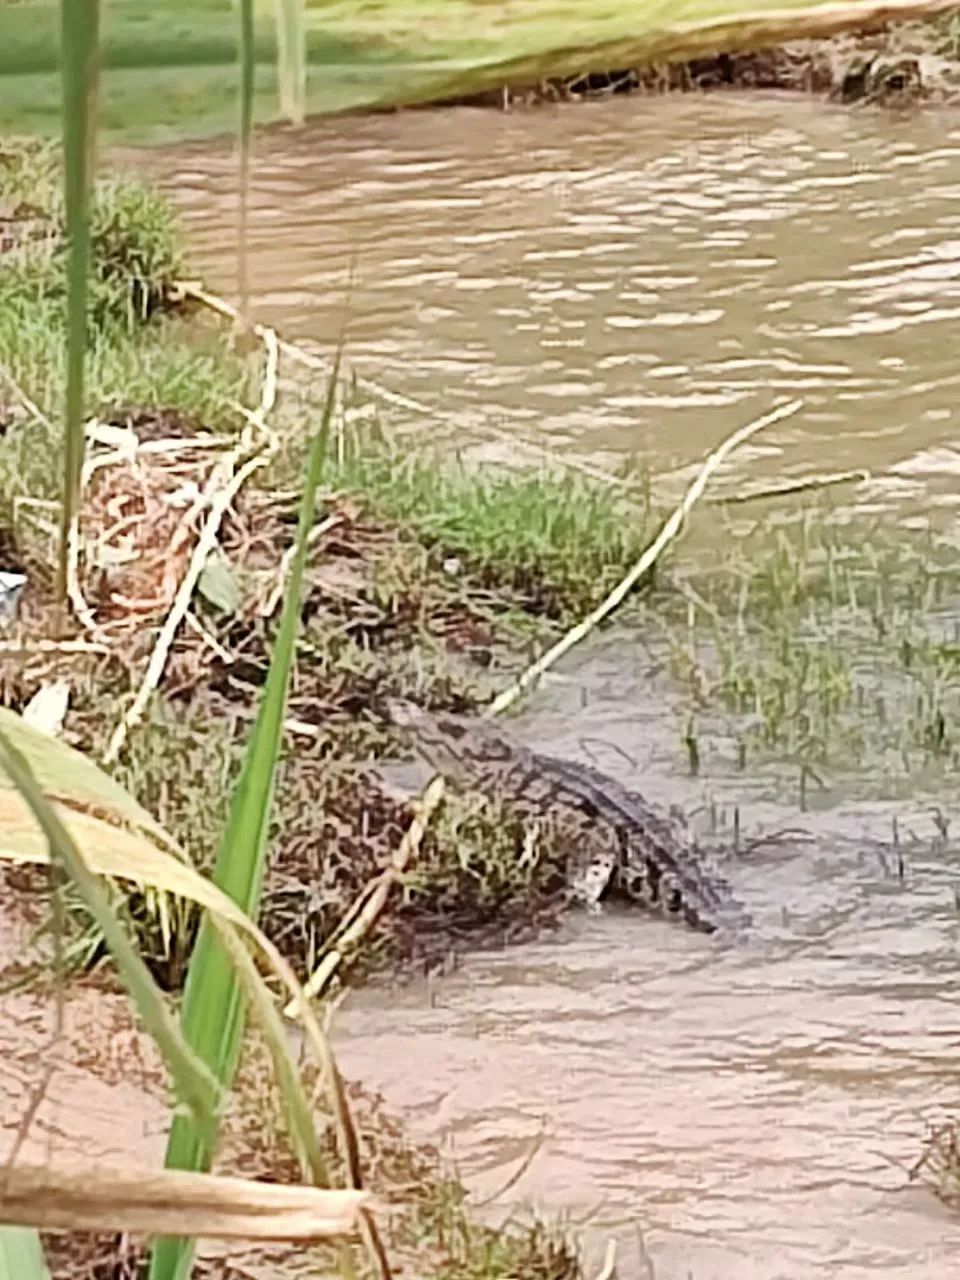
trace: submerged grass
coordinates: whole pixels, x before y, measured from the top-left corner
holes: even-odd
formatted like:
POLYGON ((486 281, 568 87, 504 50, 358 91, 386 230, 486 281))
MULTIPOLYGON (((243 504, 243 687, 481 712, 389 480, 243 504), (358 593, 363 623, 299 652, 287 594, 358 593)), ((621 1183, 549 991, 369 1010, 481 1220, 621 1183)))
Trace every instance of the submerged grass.
POLYGON ((952 539, 946 534, 850 526, 818 503, 789 524, 761 521, 716 543, 722 547, 697 573, 679 583, 680 591, 654 605, 669 636, 674 671, 688 691, 688 711, 702 736, 720 733, 735 749, 737 767, 771 757, 816 771, 846 772, 851 764, 883 781, 935 779, 960 767, 960 578, 952 539))

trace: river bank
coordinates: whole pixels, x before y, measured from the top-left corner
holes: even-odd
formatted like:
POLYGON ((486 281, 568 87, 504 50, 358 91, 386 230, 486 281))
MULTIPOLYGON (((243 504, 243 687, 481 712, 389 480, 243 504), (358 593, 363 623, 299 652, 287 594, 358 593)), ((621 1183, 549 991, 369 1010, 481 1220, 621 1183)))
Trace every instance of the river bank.
MULTIPOLYGON (((382 711, 389 696, 411 696, 434 708, 467 711, 612 583, 645 544, 645 501, 630 505, 631 519, 595 485, 549 474, 479 473, 395 441, 368 416, 353 416, 347 392, 326 476, 288 716, 288 747, 276 802, 272 866, 261 916, 268 933, 306 979, 356 900, 389 865, 413 816, 408 798, 384 785, 375 765, 399 747, 382 711)), ((0 469, 3 569, 27 576, 0 660, 4 705, 20 711, 57 686, 67 693, 63 739, 95 757, 102 755, 140 677, 191 554, 190 504, 238 440, 270 374, 259 348, 246 352, 215 325, 171 302, 169 287, 182 266, 169 208, 136 182, 110 181, 100 190, 94 227, 94 281, 88 410, 95 424, 80 524, 81 554, 71 623, 65 627, 52 596, 59 437, 63 258, 54 151, 10 143, 2 151, 0 294, 4 389, 0 469)), ((262 469, 235 498, 144 723, 131 729, 113 772, 206 870, 211 864, 270 656, 307 444, 325 390, 284 378, 262 469)), ((529 857, 528 833, 495 805, 460 804, 452 796, 374 929, 341 970, 443 965, 455 948, 528 936, 555 923, 563 904, 563 878, 547 858, 529 857)), ((374 1163, 397 1185, 418 1187, 400 1235, 414 1253, 414 1271, 453 1277, 572 1277, 578 1272, 574 1248, 537 1222, 494 1233, 469 1224, 463 1191, 432 1155, 406 1146, 388 1120, 369 1123, 374 1163)), ((155 1103, 162 1094, 155 1056, 131 1023, 100 964, 103 942, 83 912, 71 902, 62 944, 78 985, 65 999, 88 1013, 64 1048, 67 1073, 108 1097, 116 1049, 90 1043, 91 1002, 141 1066, 155 1103)), ((139 950, 166 989, 177 993, 196 930, 195 913, 162 897, 124 894, 139 950)), ((22 872, 5 876, 5 920, 22 935, 7 951, 6 980, 46 992, 47 881, 22 872)), ((55 1251, 54 1277, 127 1274, 114 1242, 97 1238, 55 1251)), ((40 1045, 20 1028, 15 1033, 25 1074, 40 1045)), ((251 1107, 264 1103, 262 1074, 239 1090, 251 1107)), ((226 1166, 249 1169, 252 1152, 242 1144, 226 1166)), ((259 1153, 276 1177, 279 1146, 259 1153)), ((258 1112, 246 1128, 263 1140, 264 1116, 258 1112)))
MULTIPOLYGON (((857 14, 845 6, 786 3, 730 20, 726 8, 704 3, 675 23, 667 11, 569 10, 553 21, 536 3, 516 7, 492 19, 487 5, 461 0, 457 22, 425 23, 417 4, 396 0, 373 16, 346 3, 305 10, 306 114, 311 117, 463 102, 499 108, 627 94, 752 89, 832 96, 843 102, 901 106, 916 102, 951 104, 957 99, 955 6, 929 0, 924 20, 896 20, 898 8, 908 15, 909 3, 862 7, 858 31, 857 14)), ((183 0, 164 0, 145 15, 132 0, 117 0, 104 20, 100 118, 104 135, 118 144, 212 137, 235 129, 236 31, 230 8, 214 0, 186 7, 183 0)), ((59 120, 56 7, 47 0, 23 0, 0 11, 0 133, 54 134, 59 120)), ((267 11, 256 11, 254 27, 254 118, 260 125, 280 127, 276 26, 267 11)))
POLYGON ((818 38, 792 40, 782 44, 709 53, 688 60, 656 61, 630 67, 544 78, 538 85, 508 83, 480 94, 465 96, 458 101, 477 106, 524 107, 543 103, 585 101, 637 93, 647 95, 706 93, 729 91, 763 91, 825 98, 844 106, 860 105, 895 109, 919 105, 950 106, 960 99, 960 67, 958 63, 958 18, 953 12, 932 21, 882 23, 869 29, 818 38))
MULTIPOLYGON (((289 953, 305 972, 339 912, 391 848, 410 815, 394 796, 368 804, 375 782, 366 769, 391 748, 376 711, 382 687, 454 710, 470 710, 506 680, 523 656, 584 610, 645 544, 653 517, 647 484, 635 483, 622 502, 569 473, 442 466, 409 432, 395 437, 359 397, 338 430, 305 625, 305 641, 290 711, 292 748, 279 801, 277 843, 292 873, 270 889, 289 953), (304 900, 319 879, 325 893, 304 900)), ((747 781, 763 761, 776 773, 756 776, 802 810, 843 796, 851 781, 874 801, 891 786, 939 785, 955 767, 954 626, 956 587, 949 543, 934 532, 876 528, 866 538, 826 504, 805 510, 762 501, 717 527, 715 557, 674 578, 635 621, 638 636, 662 636, 683 702, 664 700, 653 710, 672 736, 668 766, 674 775, 709 774, 717 763, 747 781)), ((21 707, 45 681, 68 677, 75 692, 65 728, 72 741, 98 751, 115 725, 102 704, 130 690, 171 589, 157 573, 157 550, 169 547, 165 496, 204 476, 184 455, 187 440, 236 438, 239 402, 257 405, 264 354, 222 347, 223 331, 198 316, 154 311, 153 324, 124 328, 154 292, 110 292, 108 271, 101 277, 103 325, 95 346, 90 406, 100 420, 165 449, 162 474, 151 468, 135 547, 145 578, 109 555, 82 584, 107 635, 107 652, 67 656, 47 648, 9 663, 3 679, 10 705, 21 707)), ((290 513, 305 425, 316 421, 322 389, 288 380, 274 420, 284 445, 224 525, 219 570, 208 576, 193 613, 201 629, 183 633, 148 725, 133 734, 118 775, 202 858, 222 824, 224 798, 270 644, 271 603, 290 536, 290 513)), ((439 839, 421 866, 440 872, 432 887, 413 884, 412 914, 400 916, 360 961, 441 960, 452 932, 429 930, 453 900, 467 909, 453 932, 477 940, 491 923, 515 936, 554 914, 548 883, 512 878, 521 832, 504 829, 498 815, 453 814, 449 842, 439 839), (464 822, 477 833, 462 867, 464 822)), ((13 395, 6 411, 6 509, 16 538, 10 554, 32 577, 22 614, 31 638, 50 638, 45 600, 51 532, 35 515, 53 495, 46 459, 56 438, 57 296, 49 277, 39 292, 23 275, 6 300, 12 369, 48 422, 13 395)), ((138 906, 144 943, 157 971, 175 988, 190 926, 171 949, 145 909, 138 906)), ((89 527, 107 548, 115 544, 108 517, 125 496, 123 467, 104 475, 89 527)), ((575 689, 570 689, 561 723, 572 755, 579 751, 575 689)), ((138 225, 164 225, 153 203, 130 199, 138 225)), ((23 209, 10 220, 42 233, 43 214, 23 209)), ((514 1274, 517 1254, 492 1271, 451 1270, 450 1275, 514 1274)), ((153 258, 181 270, 158 235, 153 258)), ((922 886, 945 909, 947 885, 922 886)), ((17 187, 34 192, 41 186, 34 170, 17 187)))

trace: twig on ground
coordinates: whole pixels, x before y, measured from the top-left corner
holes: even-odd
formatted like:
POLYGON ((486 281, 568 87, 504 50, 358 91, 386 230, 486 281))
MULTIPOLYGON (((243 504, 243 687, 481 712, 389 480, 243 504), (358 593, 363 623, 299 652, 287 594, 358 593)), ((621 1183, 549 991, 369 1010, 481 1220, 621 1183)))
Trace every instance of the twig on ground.
POLYGON ((0 377, 15 395, 22 405, 31 416, 48 427, 52 427, 50 419, 4 366, 0 365, 0 377))
POLYGON ((719 505, 734 505, 780 497, 797 493, 834 486, 844 483, 864 483, 872 480, 872 473, 865 469, 853 469, 845 471, 816 475, 750 491, 727 495, 719 494, 706 499, 709 503, 719 505))
MULTIPOLYGON (((291 566, 296 554, 296 543, 292 544, 285 550, 278 566, 276 583, 259 611, 261 617, 270 617, 275 612, 285 589, 291 566)), ((309 532, 307 542, 309 546, 342 521, 342 517, 336 514, 332 514, 316 524, 309 532)))
POLYGON ((111 647, 104 643, 81 640, 69 640, 59 641, 48 639, 33 639, 25 637, 21 640, 13 641, 0 641, 0 653, 24 653, 29 652, 52 653, 86 653, 104 655, 112 652, 111 647))
MULTIPOLYGON (((387 869, 368 883, 354 901, 318 966, 304 987, 304 995, 309 998, 315 997, 327 986, 348 953, 369 931, 381 913, 391 888, 407 868, 411 858, 418 850, 430 819, 443 797, 444 783, 442 778, 434 777, 423 791, 414 807, 414 816, 387 869)), ((292 1017, 297 1013, 296 1003, 291 1001, 284 1010, 285 1016, 292 1017)))
POLYGON ((232 665, 235 661, 234 657, 210 632, 191 609, 188 609, 184 617, 185 624, 195 632, 205 645, 209 648, 227 665, 232 665))
POLYGON ((495 716, 511 706, 548 670, 619 606, 642 576, 652 567, 668 544, 680 531, 687 516, 702 494, 710 478, 730 452, 759 431, 794 414, 801 408, 804 401, 797 399, 778 406, 766 414, 732 433, 708 456, 678 505, 663 526, 659 534, 620 582, 590 614, 569 631, 488 705, 485 715, 495 716))
POLYGON ((135 699, 115 729, 103 757, 104 764, 111 764, 117 759, 129 732, 140 720, 160 680, 177 631, 188 611, 193 594, 208 557, 216 546, 221 523, 236 495, 254 472, 265 465, 275 450, 277 444, 266 427, 266 417, 275 405, 280 344, 274 330, 258 326, 268 354, 260 405, 251 415, 252 421, 233 450, 215 465, 202 496, 208 515, 153 650, 135 699))

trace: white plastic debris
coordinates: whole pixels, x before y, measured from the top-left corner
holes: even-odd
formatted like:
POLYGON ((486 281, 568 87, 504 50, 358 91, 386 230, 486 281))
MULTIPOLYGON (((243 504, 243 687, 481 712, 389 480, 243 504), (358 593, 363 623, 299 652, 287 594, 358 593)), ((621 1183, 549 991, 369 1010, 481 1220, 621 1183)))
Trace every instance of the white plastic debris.
POLYGON ((26 575, 20 572, 6 571, 0 571, 0 626, 6 626, 15 618, 23 588, 27 581, 26 575))
POLYGON ((58 680, 43 685, 33 696, 23 710, 23 720, 32 727, 55 738, 61 734, 69 702, 70 686, 66 680, 58 680))

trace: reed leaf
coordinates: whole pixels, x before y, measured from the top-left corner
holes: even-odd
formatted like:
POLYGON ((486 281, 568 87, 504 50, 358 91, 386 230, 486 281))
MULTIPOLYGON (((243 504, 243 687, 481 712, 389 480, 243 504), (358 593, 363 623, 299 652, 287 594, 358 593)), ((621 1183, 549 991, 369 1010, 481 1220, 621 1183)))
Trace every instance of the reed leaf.
MULTIPOLYGON (((320 425, 310 449, 293 560, 275 646, 257 719, 247 747, 226 830, 217 856, 213 877, 215 884, 253 919, 257 916, 266 863, 267 839, 292 661, 299 624, 300 602, 310 532, 314 521, 317 489, 324 463, 339 374, 339 355, 331 379, 320 425)), ((182 1022, 187 1040, 224 1086, 229 1087, 236 1068, 245 1017, 244 1003, 232 964, 213 927, 204 921, 189 965, 183 1001, 182 1022)), ((203 1171, 209 1167, 212 1150, 205 1134, 186 1116, 174 1118, 166 1155, 166 1167, 203 1171)), ((167 1238, 156 1241, 151 1259, 150 1280, 183 1280, 189 1274, 194 1242, 167 1238)))
POLYGON ((62 128, 64 159, 64 198, 68 250, 66 415, 65 419, 63 489, 58 567, 58 588, 61 600, 65 600, 71 531, 79 506, 81 472, 84 448, 83 406, 87 326, 87 300, 90 253, 90 202, 95 134, 95 113, 99 32, 99 0, 61 0, 62 94, 62 128))
POLYGON ((295 126, 303 123, 305 113, 306 91, 306 54, 304 0, 277 0, 277 68, 281 111, 295 126))
MULTIPOLYGON (((145 1234, 166 1230, 212 1235, 218 1238, 267 1241, 314 1240, 354 1234, 366 1194, 352 1190, 322 1190, 315 1187, 281 1185, 232 1177, 174 1171, 148 1172, 136 1168, 57 1166, 20 1164, 6 1170, 0 1185, 0 1214, 11 1222, 31 1223, 46 1229, 80 1231, 110 1231, 145 1234)), ((0 1276, 3 1280, 3 1236, 19 1232, 21 1240, 14 1239, 14 1262, 30 1260, 28 1230, 5 1227, 0 1234, 0 1276)), ((9 1271, 9 1280, 31 1280, 41 1272, 9 1271)))
MULTIPOLYGON (((185 856, 172 838, 144 807, 91 759, 62 740, 39 731, 10 709, 0 707, 0 732, 23 756, 40 787, 49 798, 60 799, 73 808, 95 810, 108 816, 112 823, 137 829, 147 833, 153 841, 171 849, 181 857, 185 856)), ((4 790, 14 790, 12 780, 0 769, 0 805, 4 800, 4 790)), ((5 834, 0 821, 0 839, 5 834)))
POLYGON ((37 1231, 32 1228, 3 1224, 0 1228, 0 1280, 50 1280, 50 1273, 45 1263, 42 1245, 37 1231))
POLYGON ((82 852, 56 810, 44 794, 24 756, 4 734, 0 731, 0 763, 25 801, 48 844, 52 864, 60 866, 74 883, 87 908, 95 919, 146 1028, 155 1040, 170 1072, 177 1092, 189 1109, 192 1121, 200 1131, 209 1135, 215 1131, 214 1118, 220 1102, 220 1089, 212 1072, 189 1046, 145 965, 115 914, 102 882, 90 868, 82 852))

